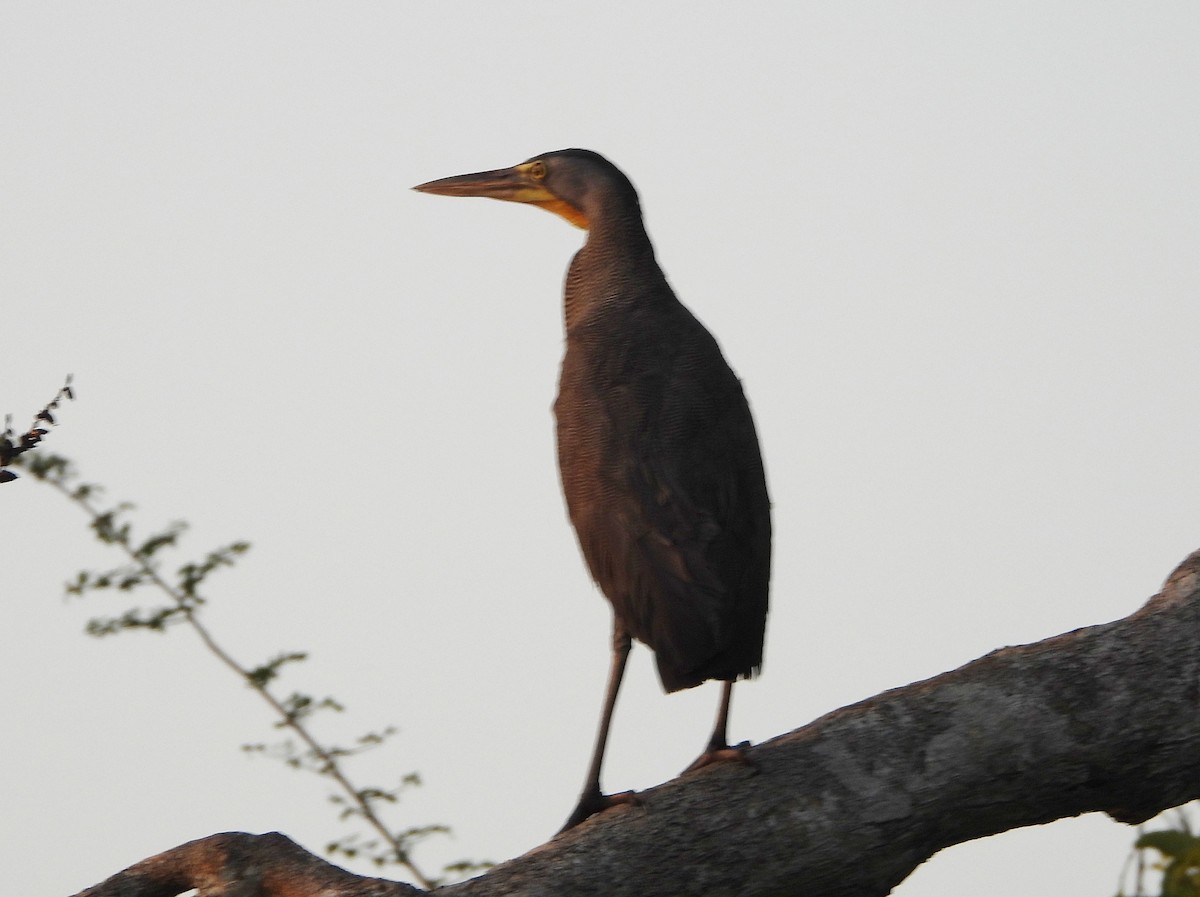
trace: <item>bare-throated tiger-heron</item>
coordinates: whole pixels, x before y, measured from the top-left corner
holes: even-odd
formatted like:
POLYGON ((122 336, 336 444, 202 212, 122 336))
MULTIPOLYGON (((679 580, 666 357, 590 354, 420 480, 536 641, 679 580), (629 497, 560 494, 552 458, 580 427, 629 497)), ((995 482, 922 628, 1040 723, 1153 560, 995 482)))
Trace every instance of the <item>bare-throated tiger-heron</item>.
POLYGON ((611 668, 594 752, 581 798, 564 829, 613 804, 634 800, 630 794, 603 795, 599 775, 612 715, 632 637, 652 647, 663 687, 668 693, 718 679, 723 685, 716 725, 705 751, 689 769, 741 755, 742 747, 730 748, 725 734, 733 681, 756 674, 761 666, 768 597, 771 544, 770 506, 755 425, 740 384, 710 333, 677 299, 657 262, 642 219, 638 195, 625 174, 599 154, 576 148, 542 154, 514 167, 439 179, 414 189, 447 196, 480 196, 541 206, 588 232, 585 244, 572 259, 566 279, 564 305, 566 344, 556 402, 558 460, 568 513, 590 572, 612 605, 614 615, 611 668))

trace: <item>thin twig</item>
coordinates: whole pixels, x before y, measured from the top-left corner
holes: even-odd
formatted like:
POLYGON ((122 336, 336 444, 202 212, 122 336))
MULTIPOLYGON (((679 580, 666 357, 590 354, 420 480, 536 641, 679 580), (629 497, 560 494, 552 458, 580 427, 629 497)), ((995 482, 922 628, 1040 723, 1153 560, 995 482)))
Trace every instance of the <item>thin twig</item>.
POLYGON ((19 435, 13 431, 11 415, 5 416, 4 427, 0 434, 0 485, 18 478, 16 474, 6 468, 16 463, 24 453, 36 447, 48 433, 47 427, 53 427, 56 422, 54 415, 62 401, 75 399, 72 384, 72 375, 68 374, 63 385, 51 400, 40 411, 36 413, 28 430, 19 435))
MULTIPOLYGON (((335 757, 316 740, 300 722, 297 714, 289 711, 268 689, 265 683, 259 681, 218 644, 210 631, 196 616, 194 604, 160 575, 156 567, 130 544, 128 536, 117 531, 113 539, 140 573, 171 599, 208 650, 223 664, 251 686, 279 717, 281 725, 292 730, 322 764, 321 770, 331 777, 344 792, 362 817, 393 849, 396 861, 408 871, 423 889, 432 890, 436 884, 421 872, 413 862, 404 846, 375 813, 370 804, 342 772, 335 757)), ((95 523, 104 514, 88 498, 89 490, 73 489, 67 485, 64 476, 39 475, 41 479, 51 485, 84 510, 95 523)))

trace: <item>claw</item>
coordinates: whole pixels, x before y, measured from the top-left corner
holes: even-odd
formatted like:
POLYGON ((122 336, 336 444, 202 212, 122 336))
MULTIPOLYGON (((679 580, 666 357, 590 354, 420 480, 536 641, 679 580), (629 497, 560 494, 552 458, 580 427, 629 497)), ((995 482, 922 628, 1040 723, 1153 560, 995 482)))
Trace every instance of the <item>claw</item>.
POLYGON ((629 791, 607 795, 603 794, 598 790, 585 792, 581 797, 579 802, 564 826, 559 830, 558 834, 568 831, 592 816, 618 805, 626 805, 641 806, 641 801, 635 792, 629 791))
POLYGON ((721 745, 711 745, 691 764, 681 774, 686 774, 713 764, 722 762, 735 761, 750 768, 757 774, 759 768, 756 762, 749 757, 747 752, 751 746, 750 741, 744 741, 735 746, 721 745))

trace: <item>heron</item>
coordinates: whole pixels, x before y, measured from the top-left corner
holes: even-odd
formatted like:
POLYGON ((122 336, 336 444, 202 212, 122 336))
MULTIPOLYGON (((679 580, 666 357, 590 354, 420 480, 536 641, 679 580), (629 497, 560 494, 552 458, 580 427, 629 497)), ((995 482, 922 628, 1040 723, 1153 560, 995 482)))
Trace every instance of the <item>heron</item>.
POLYGON ((743 389, 712 335, 677 298, 660 267, 644 225, 638 193, 629 179, 605 157, 589 150, 567 149, 541 154, 513 167, 436 179, 413 189, 448 196, 477 196, 541 206, 588 233, 567 271, 563 307, 566 344, 555 403, 558 467, 568 515, 590 574, 613 607, 612 653, 602 712, 585 784, 563 831, 616 804, 638 802, 631 792, 605 794, 601 789, 601 770, 616 702, 633 638, 653 649, 661 685, 668 694, 715 679, 722 684, 715 726, 702 753, 685 772, 719 761, 744 758, 747 742, 731 748, 726 732, 733 682, 756 675, 761 670, 770 575, 771 515, 763 464, 753 417, 743 389))

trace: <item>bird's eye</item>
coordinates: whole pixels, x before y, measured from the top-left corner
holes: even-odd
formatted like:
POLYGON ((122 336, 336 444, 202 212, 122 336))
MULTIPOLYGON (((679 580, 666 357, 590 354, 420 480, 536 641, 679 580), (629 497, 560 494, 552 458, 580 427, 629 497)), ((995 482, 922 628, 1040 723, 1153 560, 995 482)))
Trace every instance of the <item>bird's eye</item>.
POLYGON ((535 180, 542 180, 546 175, 546 164, 542 161, 538 160, 531 163, 529 170, 529 176, 535 180))

